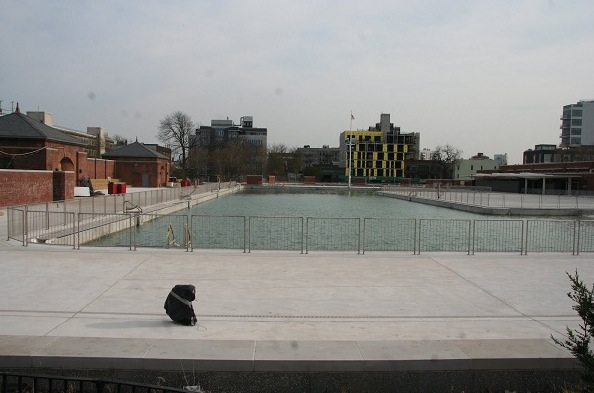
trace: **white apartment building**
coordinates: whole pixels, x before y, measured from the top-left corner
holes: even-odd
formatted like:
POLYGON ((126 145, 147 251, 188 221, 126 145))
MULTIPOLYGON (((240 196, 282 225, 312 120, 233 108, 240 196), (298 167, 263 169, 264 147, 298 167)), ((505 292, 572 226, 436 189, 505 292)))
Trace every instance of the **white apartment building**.
POLYGON ((594 100, 590 101, 580 101, 575 104, 565 105, 563 108, 563 113, 561 117, 561 141, 560 146, 564 147, 586 145, 594 145, 594 100))
POLYGON ((477 155, 472 157, 469 159, 461 159, 457 160, 454 164, 453 179, 458 180, 473 180, 476 173, 481 170, 491 170, 498 169, 499 166, 495 160, 491 159, 487 156, 483 155, 483 153, 478 153, 477 155))

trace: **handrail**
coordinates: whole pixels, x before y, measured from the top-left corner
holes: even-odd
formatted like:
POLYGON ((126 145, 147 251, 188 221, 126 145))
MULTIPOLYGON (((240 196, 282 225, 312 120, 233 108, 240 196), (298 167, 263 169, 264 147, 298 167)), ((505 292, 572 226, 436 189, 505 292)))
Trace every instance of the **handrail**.
POLYGON ((142 208, 139 206, 134 204, 130 201, 126 200, 124 200, 123 205, 123 210, 126 212, 130 212, 134 210, 135 214, 136 213, 142 214, 142 208), (127 207, 128 204, 131 207, 127 207))

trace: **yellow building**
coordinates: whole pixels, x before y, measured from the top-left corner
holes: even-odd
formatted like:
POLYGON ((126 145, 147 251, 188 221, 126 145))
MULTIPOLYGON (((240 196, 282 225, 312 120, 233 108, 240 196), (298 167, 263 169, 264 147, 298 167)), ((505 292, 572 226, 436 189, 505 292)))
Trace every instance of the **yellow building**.
POLYGON ((390 120, 390 114, 381 114, 380 122, 366 130, 346 131, 342 132, 340 138, 341 163, 344 167, 344 175, 359 178, 364 178, 368 181, 393 181, 399 178, 406 177, 404 161, 417 158, 419 150, 420 137, 419 133, 401 133, 399 127, 394 127, 390 120))

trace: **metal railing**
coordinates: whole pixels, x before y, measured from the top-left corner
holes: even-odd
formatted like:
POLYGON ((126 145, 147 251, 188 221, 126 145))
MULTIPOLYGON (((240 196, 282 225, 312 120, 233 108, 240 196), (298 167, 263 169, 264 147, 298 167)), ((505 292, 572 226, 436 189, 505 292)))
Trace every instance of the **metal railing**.
POLYGON ((146 195, 134 197, 134 202, 121 199, 121 195, 104 203, 90 203, 97 211, 88 213, 86 209, 71 211, 68 204, 52 203, 8 208, 8 239, 22 242, 24 246, 33 243, 68 246, 75 248, 91 246, 102 247, 126 247, 132 251, 140 247, 180 249, 191 252, 195 249, 237 249, 247 253, 253 250, 278 250, 306 252, 315 251, 353 251, 360 253, 378 251, 411 252, 416 255, 425 252, 463 252, 469 254, 481 252, 512 252, 522 254, 537 252, 552 252, 576 254, 594 252, 594 220, 533 220, 511 219, 477 220, 374 218, 274 217, 246 216, 223 216, 160 214, 143 212, 137 203, 153 203, 161 198, 179 194, 154 193, 150 190, 146 195), (125 206, 135 206, 131 210, 125 206))
POLYGON ((411 219, 373 218, 365 218, 363 222, 362 252, 369 251, 410 251, 417 252, 417 219, 411 219))
POLYGON ((306 226, 306 254, 309 250, 316 251, 355 251, 360 252, 361 246, 361 218, 325 218, 307 217, 306 226))
POLYGON ((594 197, 591 195, 577 194, 573 195, 549 194, 545 195, 539 194, 518 194, 491 192, 489 188, 479 187, 465 187, 443 186, 439 187, 434 186, 430 187, 384 186, 382 192, 400 195, 400 196, 439 200, 454 203, 485 207, 504 208, 549 209, 594 209, 594 197))
MULTIPOLYGON (((89 215, 97 219, 103 215, 99 221, 120 220, 110 216, 126 213, 140 213, 153 210, 168 203, 177 203, 192 199, 198 199, 220 190, 233 188, 239 186, 234 181, 225 183, 213 183, 188 187, 165 188, 121 194, 96 196, 65 201, 50 202, 18 206, 7 207, 7 239, 21 242, 26 246, 29 241, 42 242, 51 239, 50 244, 68 245, 73 246, 77 245, 80 239, 83 243, 92 239, 78 236, 80 231, 89 233, 94 224, 88 224, 89 215), (73 220, 82 224, 82 228, 74 229, 72 216, 76 218, 79 214, 83 215, 73 220)), ((117 226, 112 230, 117 231, 122 229, 117 226)))
POLYGON ((43 220, 50 229, 34 239, 35 233, 28 233, 30 242, 72 246, 76 248, 91 246, 98 247, 125 247, 132 250, 142 247, 182 249, 189 251, 196 249, 237 249, 247 253, 256 250, 278 250, 306 252, 315 251, 353 251, 359 253, 378 251, 403 251, 418 254, 425 252, 463 252, 469 254, 484 252, 512 252, 522 254, 537 252, 579 253, 594 252, 594 221, 578 220, 533 220, 507 219, 483 220, 443 219, 352 218, 175 215, 169 214, 134 214, 128 213, 112 214, 66 213, 65 217, 46 212, 26 211, 17 214, 25 214, 25 223, 43 220))
POLYGON ((191 218, 191 250, 193 251, 194 247, 205 249, 241 249, 245 252, 247 248, 246 238, 247 240, 247 218, 244 216, 219 216, 193 215, 191 218))
POLYGON ((523 243, 524 235, 524 220, 475 220, 473 226, 473 232, 472 253, 477 252, 514 252, 523 253, 524 249, 523 243))
POLYGON ((461 251, 470 254, 472 241, 471 233, 472 221, 456 219, 450 220, 428 219, 419 219, 419 254, 423 251, 461 251))
POLYGON ((249 246, 248 252, 252 250, 293 250, 303 252, 303 238, 304 230, 302 217, 257 217, 249 216, 249 225, 248 236, 246 242, 249 246))
POLYGON ((34 393, 41 392, 88 393, 189 393, 186 389, 165 386, 99 379, 68 376, 46 375, 37 375, 10 373, 0 373, 0 393, 23 393, 27 392, 34 393))

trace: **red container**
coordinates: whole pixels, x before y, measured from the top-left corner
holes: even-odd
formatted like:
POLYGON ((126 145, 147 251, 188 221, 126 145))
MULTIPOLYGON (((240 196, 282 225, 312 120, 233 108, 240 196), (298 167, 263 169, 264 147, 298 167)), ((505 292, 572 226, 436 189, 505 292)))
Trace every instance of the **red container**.
POLYGON ((117 194, 125 194, 126 192, 126 184, 122 183, 118 183, 117 186, 117 194))
POLYGON ((108 194, 113 194, 117 193, 116 186, 116 184, 111 182, 109 183, 108 184, 108 194))

